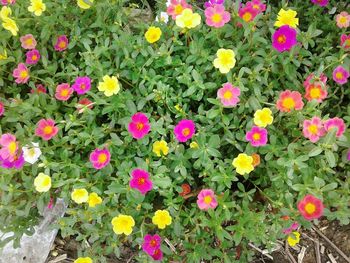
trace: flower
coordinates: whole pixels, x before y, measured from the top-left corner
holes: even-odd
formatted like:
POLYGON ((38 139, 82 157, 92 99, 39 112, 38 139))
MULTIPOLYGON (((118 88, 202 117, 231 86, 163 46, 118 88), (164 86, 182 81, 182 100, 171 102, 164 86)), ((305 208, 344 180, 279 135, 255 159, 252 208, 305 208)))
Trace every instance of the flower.
POLYGON ((83 203, 88 202, 89 197, 88 192, 87 190, 83 188, 78 188, 80 189, 74 189, 71 195, 72 200, 78 204, 82 204, 83 203))
POLYGON ((202 189, 198 195, 197 198, 197 203, 198 207, 202 210, 207 210, 210 208, 214 209, 217 207, 218 203, 215 196, 214 191, 211 189, 202 189))
POLYGON ((51 119, 42 119, 37 123, 37 127, 34 134, 40 137, 44 140, 49 140, 55 136, 58 132, 58 128, 55 125, 55 121, 51 119))
POLYGON ((204 3, 204 7, 207 8, 212 7, 216 5, 222 5, 224 2, 224 0, 208 0, 208 1, 204 3))
POLYGON ((215 60, 213 62, 214 67, 219 69, 220 72, 224 74, 228 73, 235 65, 236 62, 235 55, 234 51, 229 49, 218 49, 216 53, 217 58, 215 58, 215 60))
POLYGON ((51 177, 43 173, 39 173, 37 177, 34 180, 34 184, 36 191, 41 192, 48 192, 51 187, 51 177))
POLYGON ((16 79, 15 82, 19 84, 22 83, 27 83, 29 79, 29 70, 25 65, 24 63, 19 63, 16 69, 14 69, 13 73, 13 77, 17 78, 16 79))
POLYGON ((315 83, 311 84, 306 87, 306 92, 305 97, 308 101, 312 101, 314 99, 318 102, 322 102, 327 96, 328 94, 326 89, 323 89, 321 84, 319 84, 320 82, 315 83))
POLYGON ((254 170, 253 162, 253 158, 250 156, 249 155, 240 153, 233 161, 232 164, 236 169, 236 172, 241 175, 248 174, 252 171, 254 170))
POLYGON ((303 125, 303 133, 304 137, 310 139, 310 141, 314 143, 318 141, 325 133, 325 130, 323 126, 322 120, 318 117, 315 117, 315 116, 310 120, 304 120, 303 125))
POLYGON ((159 229, 164 229, 167 225, 171 225, 172 221, 172 219, 168 211, 164 210, 157 210, 152 218, 152 223, 158 226, 159 229))
POLYGON ((63 83, 58 85, 57 85, 55 93, 55 97, 57 100, 64 101, 68 101, 71 96, 73 92, 73 89, 69 86, 71 85, 67 83, 63 83))
POLYGON ((260 128, 256 126, 253 126, 251 130, 246 133, 246 140, 250 142, 253 147, 263 146, 266 145, 268 139, 267 136, 267 130, 264 128, 260 128))
POLYGON ((60 35, 57 39, 55 44, 54 47, 56 51, 60 51, 61 52, 67 49, 68 45, 68 39, 66 35, 60 35))
POLYGON ((12 13, 12 11, 10 7, 4 6, 1 8, 0 15, 0 19, 4 21, 7 19, 9 19, 12 13))
POLYGON ((157 141, 153 143, 152 151, 159 157, 162 155, 166 156, 167 155, 169 151, 169 147, 167 146, 167 142, 163 140, 159 141, 157 141))
POLYGON ((189 29, 193 28, 197 26, 201 23, 201 16, 197 13, 193 13, 191 9, 187 8, 183 10, 183 11, 181 14, 176 16, 176 25, 180 27, 181 28, 185 28, 189 29))
POLYGON ((239 101, 240 101, 239 97, 240 95, 240 91, 239 87, 232 87, 234 86, 230 83, 225 83, 217 92, 217 97, 220 99, 223 106, 228 107, 232 107, 236 106, 239 101))
POLYGON ((0 156, 3 160, 7 160, 11 162, 15 159, 17 152, 18 148, 18 144, 16 141, 16 136, 9 133, 5 133, 7 134, 2 134, 0 138, 0 146, 2 147, 0 150, 0 156))
POLYGON ((335 128, 337 129, 336 136, 337 137, 341 137, 345 131, 345 124, 343 120, 341 118, 335 117, 336 118, 332 118, 324 122, 324 127, 327 132, 328 132, 332 129, 335 128))
POLYGON ((297 244, 299 243, 300 239, 300 233, 296 231, 293 231, 291 235, 288 236, 287 241, 290 246, 293 247, 297 244))
POLYGON ((322 7, 327 5, 329 1, 330 0, 311 0, 311 2, 317 5, 322 6, 322 7))
POLYGON ((245 7, 239 9, 238 13, 239 17, 243 19, 246 23, 253 21, 258 14, 258 10, 254 8, 251 6, 246 5, 245 7))
POLYGON ((272 124, 273 120, 273 118, 272 111, 268 108, 264 108, 260 110, 257 110, 254 114, 254 124, 258 126, 259 127, 265 127, 268 125, 272 124))
MULTIPOLYGON (((74 263, 93 263, 92 259, 89 257, 80 257, 73 262, 74 263)), ((92 1, 94 0, 89 0, 92 1)))
POLYGON ((311 73, 306 79, 303 84, 305 88, 312 84, 316 85, 320 85, 325 88, 326 87, 327 77, 325 74, 321 73, 319 77, 315 76, 314 73, 311 73))
POLYGON ((26 55, 26 63, 29 64, 35 64, 39 61, 40 57, 40 52, 38 50, 34 49, 32 50, 27 52, 26 55))
POLYGON ((109 164, 111 155, 110 154, 109 150, 107 148, 101 149, 103 150, 95 149, 90 155, 90 162, 91 162, 93 167, 98 170, 103 168, 109 164))
POLYGON ((0 116, 2 116, 3 115, 5 111, 5 107, 4 107, 3 103, 0 102, 0 116))
POLYGON ((7 57, 7 52, 5 48, 1 54, 0 52, 0 62, 1 60, 5 60, 9 57, 7 57))
POLYGON ((131 117, 131 121, 128 126, 128 130, 131 134, 133 138, 137 139, 141 139, 147 135, 150 131, 151 128, 148 117, 143 113, 139 112, 137 112, 131 117))
POLYGON ((33 35, 31 34, 27 34, 21 37, 20 38, 21 46, 25 49, 35 49, 35 48, 37 44, 37 43, 33 35))
MULTIPOLYGON (((299 227, 299 226, 298 222, 293 222, 290 227, 287 228, 283 230, 283 233, 287 235, 290 235, 288 234, 292 233, 293 230, 297 230, 299 227)), ((283 216, 284 221, 285 220, 289 220, 289 216, 283 216)))
POLYGON ((252 0, 246 3, 247 8, 248 7, 251 7, 255 9, 260 13, 264 12, 266 9, 266 4, 263 3, 259 0, 252 0))
POLYGON ((297 16, 297 12, 293 10, 289 9, 287 10, 281 9, 278 14, 277 19, 277 20, 274 25, 274 26, 281 27, 285 25, 287 25, 293 28, 296 28, 299 24, 299 19, 295 17, 297 16))
POLYGON ((153 235, 148 234, 146 236, 145 234, 144 240, 142 244, 142 247, 143 251, 152 256, 155 252, 156 250, 160 248, 161 242, 161 238, 160 236, 156 234, 152 236, 153 235))
POLYGON ((298 43, 296 37, 297 35, 297 31, 286 24, 275 31, 272 37, 272 46, 279 52, 289 51, 290 49, 298 43))
POLYGON ((13 160, 8 159, 4 159, 0 157, 0 163, 3 168, 10 169, 10 168, 21 169, 23 166, 25 162, 23 157, 23 153, 19 153, 14 156, 13 160))
POLYGON ((350 33, 349 35, 343 34, 342 34, 340 39, 341 41, 341 46, 345 48, 345 49, 349 49, 350 47, 350 33))
POLYGON ((347 160, 350 161, 350 148, 347 153, 347 160))
POLYGON ((176 139, 180 142, 185 142, 192 138, 195 132, 196 132, 195 123, 191 120, 184 119, 186 120, 181 120, 174 128, 174 132, 176 139))
POLYGON ((95 0, 77 0, 77 5, 82 9, 89 9, 92 5, 94 1, 95 0))
POLYGON ((82 98, 84 99, 79 100, 77 105, 76 106, 76 107, 78 111, 78 113, 82 113, 87 109, 85 108, 91 109, 93 108, 93 104, 95 104, 87 98, 82 98))
POLYGON ((300 110, 303 108, 304 104, 302 100, 301 94, 297 91, 294 91, 286 90, 282 92, 281 92, 278 100, 276 105, 279 110, 283 112, 289 112, 292 110, 300 110))
POLYGON ((16 3, 16 0, 1 0, 0 4, 1 2, 1 4, 7 6, 5 5, 11 4, 12 5, 16 3))
POLYGON ((87 76, 83 76, 85 77, 77 77, 73 85, 72 86, 73 90, 76 91, 78 95, 84 94, 90 90, 91 86, 91 79, 87 76))
POLYGON ((321 217, 323 214, 324 206, 321 200, 317 198, 310 194, 307 194, 297 205, 298 209, 301 215, 307 220, 317 219, 321 217))
POLYGON ((24 158, 25 161, 31 164, 33 164, 38 161, 38 160, 42 153, 39 147, 39 143, 36 143, 32 142, 32 147, 30 147, 27 145, 23 147, 22 146, 22 150, 24 158))
POLYGON ((88 203, 89 207, 95 207, 95 206, 100 204, 102 203, 102 199, 97 193, 93 192, 94 193, 90 193, 88 197, 88 203))
POLYGON ((159 249, 157 249, 151 257, 154 259, 152 260, 161 261, 163 257, 163 254, 161 250, 159 249))
POLYGON ((255 153, 254 152, 251 156, 253 159, 253 163, 252 163, 254 167, 258 166, 259 165, 261 160, 260 159, 260 155, 255 153))
POLYGON ((341 85, 346 84, 350 75, 348 71, 343 67, 341 66, 339 66, 335 68, 333 72, 333 80, 337 83, 341 85))
POLYGON ((344 11, 342 12, 336 16, 337 27, 338 26, 340 28, 348 28, 350 24, 350 16, 348 12, 344 11))
POLYGON ((98 90, 104 92, 105 96, 109 97, 113 95, 118 93, 120 89, 119 81, 118 81, 117 77, 105 75, 102 82, 99 82, 98 86, 98 90))
POLYGON ((210 26, 217 28, 223 27, 225 24, 229 22, 231 17, 229 12, 225 11, 225 9, 223 5, 214 5, 211 7, 209 7, 205 9, 206 23, 209 27, 210 26))
POLYGON ((193 149, 198 149, 199 147, 198 143, 196 142, 191 142, 190 144, 190 148, 193 149))
POLYGON ((144 35, 148 43, 153 43, 157 42, 160 38, 162 34, 161 28, 152 26, 150 27, 149 27, 147 31, 146 31, 144 35))
POLYGON ((46 5, 41 1, 43 0, 30 0, 31 4, 28 8, 28 11, 32 12, 36 16, 41 16, 42 14, 46 9, 46 5))
POLYGON ((192 9, 191 5, 187 4, 186 0, 171 0, 170 3, 170 4, 167 8, 167 14, 172 16, 172 19, 175 20, 177 16, 182 14, 183 10, 188 9, 192 9))
POLYGON ((160 12, 160 14, 156 17, 155 21, 159 22, 168 23, 169 19, 169 17, 167 13, 165 12, 160 12))
POLYGON ((144 195, 149 191, 151 191, 153 186, 152 182, 149 177, 149 173, 147 171, 140 169, 136 168, 138 169, 134 169, 131 173, 131 179, 129 184, 131 188, 137 189, 140 193, 144 195))
POLYGON ((182 190, 183 191, 178 194, 183 197, 190 193, 191 193, 191 188, 189 184, 185 183, 181 185, 182 190))
MULTIPOLYGON (((3 28, 9 31, 10 31, 13 36, 16 36, 19 30, 17 25, 15 21, 12 19, 8 17, 9 18, 3 19, 3 23, 2 24, 3 28)), ((3 8, 5 8, 4 6, 3 8)))
POLYGON ((116 217, 113 218, 111 222, 113 227, 113 231, 117 234, 122 234, 129 235, 132 233, 133 227, 135 224, 135 222, 132 216, 120 214, 116 217))
POLYGON ((31 91, 29 91, 33 94, 34 93, 40 94, 41 93, 47 93, 46 88, 41 84, 37 84, 36 87, 36 89, 31 89, 31 91))

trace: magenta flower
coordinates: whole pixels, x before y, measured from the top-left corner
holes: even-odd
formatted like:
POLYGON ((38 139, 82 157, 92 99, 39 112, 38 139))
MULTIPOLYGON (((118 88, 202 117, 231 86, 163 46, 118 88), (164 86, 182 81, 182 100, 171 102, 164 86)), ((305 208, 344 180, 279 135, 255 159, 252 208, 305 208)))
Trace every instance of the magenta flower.
POLYGON ((21 46, 25 49, 35 49, 36 45, 37 45, 37 43, 33 35, 31 34, 27 34, 27 35, 20 37, 21 46))
POLYGON ((202 210, 207 210, 210 208, 214 209, 217 207, 218 203, 215 196, 214 191, 210 189, 202 189, 198 195, 197 198, 197 203, 198 207, 202 210))
POLYGON ((152 236, 153 235, 148 234, 146 236, 145 234, 144 240, 142 244, 142 248, 144 252, 151 256, 154 255, 155 251, 158 249, 160 249, 161 242, 161 238, 160 236, 156 234, 152 236))
POLYGON ((251 6, 254 10, 255 9, 260 13, 264 12, 266 9, 266 4, 263 3, 259 0, 253 0, 248 2, 247 1, 246 6, 250 8, 251 6))
POLYGON ((36 64, 39 60, 41 56, 40 57, 40 52, 38 50, 34 49, 32 50, 27 52, 26 55, 26 63, 29 64, 36 64))
POLYGON ((343 67, 341 66, 339 66, 335 68, 333 72, 333 80, 337 83, 341 85, 346 84, 350 75, 348 71, 343 67))
POLYGON ((240 95, 240 91, 239 87, 232 87, 234 86, 230 83, 225 83, 217 92, 217 97, 220 99, 223 106, 228 107, 232 107, 236 106, 239 101, 240 101, 239 97, 240 95))
POLYGON ((296 40, 297 32, 294 28, 293 28, 287 25, 284 25, 275 31, 272 37, 272 46, 279 52, 289 51, 291 48, 297 44, 297 38, 296 40))
POLYGON ((29 70, 24 63, 19 63, 17 67, 13 72, 13 77, 16 78, 15 82, 19 84, 22 83, 27 83, 29 79, 29 70))
POLYGON ((314 116, 311 120, 304 120, 303 125, 303 133, 304 137, 309 139, 310 141, 314 143, 318 141, 320 138, 320 137, 324 136, 325 132, 322 121, 319 117, 314 116))
POLYGON ((347 155, 347 160, 350 161, 350 150, 349 148, 347 155))
POLYGON ((83 76, 85 77, 77 77, 74 84, 73 83, 72 87, 79 95, 84 94, 90 90, 91 86, 91 79, 87 76, 83 76))
POLYGON ((136 168, 138 169, 134 169, 131 173, 131 177, 132 177, 129 184, 131 188, 136 189, 141 192, 141 194, 145 195, 148 191, 151 191, 153 186, 152 182, 149 177, 149 173, 147 171, 140 169, 136 168))
POLYGON ((251 130, 246 133, 246 140, 250 142, 253 147, 257 147, 266 145, 268 138, 267 139, 267 134, 268 134, 266 129, 255 126, 253 126, 251 130))
POLYGON ((55 136, 58 132, 58 128, 55 125, 55 121, 51 119, 42 119, 37 123, 37 127, 34 134, 40 137, 44 140, 49 140, 55 136))
POLYGON ((311 0, 312 3, 316 5, 323 6, 321 7, 328 5, 329 1, 330 0, 311 0))
POLYGON ((0 116, 2 116, 3 115, 5 111, 5 107, 4 107, 3 103, 0 102, 0 116))
POLYGON ((24 165, 25 161, 24 158, 23 153, 22 151, 19 155, 15 155, 14 159, 11 162, 10 159, 2 159, 0 156, 0 163, 3 168, 9 169, 13 168, 17 169, 21 169, 24 165))
POLYGON ((342 34, 340 39, 341 41, 341 46, 346 49, 349 49, 350 47, 350 33, 349 35, 343 34, 342 34))
POLYGON ((60 84, 56 87, 55 96, 56 99, 62 101, 67 101, 71 96, 73 92, 73 90, 68 83, 63 83, 61 84, 60 84))
POLYGON ((16 142, 16 138, 14 135, 7 133, 0 136, 0 146, 2 147, 0 150, 0 156, 3 160, 7 160, 11 162, 14 160, 17 153, 18 147, 18 143, 16 142))
POLYGON ((109 164, 111 155, 110 154, 109 150, 107 148, 101 149, 103 150, 95 149, 90 155, 90 161, 95 169, 99 169, 98 170, 103 168, 109 164))
POLYGON ((230 21, 230 13, 226 11, 223 5, 214 5, 211 7, 209 7, 205 9, 206 23, 209 27, 210 26, 217 28, 223 27, 224 25, 230 21))
POLYGON ((161 261, 163 257, 163 253, 162 253, 161 249, 157 249, 153 255, 151 257, 154 259, 152 260, 161 261))
POLYGON ((213 7, 215 5, 222 5, 224 2, 224 0, 208 0, 208 1, 204 3, 204 7, 206 8, 213 7))
POLYGON ((195 123, 191 120, 184 119, 186 120, 182 120, 175 126, 174 131, 174 132, 176 139, 180 142, 185 142, 193 137, 194 134, 196 130, 195 125, 195 123))
POLYGON ((336 118, 332 118, 324 122, 324 127, 327 132, 328 132, 332 129, 335 128, 337 129, 336 136, 337 137, 341 137, 345 131, 345 124, 343 120, 341 118, 335 117, 336 118))
POLYGON ((238 13, 239 17, 243 19, 246 23, 253 21, 257 15, 258 15, 259 11, 251 6, 246 5, 245 7, 239 9, 238 13))
POLYGON ((128 126, 128 130, 131 134, 133 138, 137 139, 141 139, 147 135, 150 131, 151 128, 148 117, 143 113, 139 112, 137 113, 136 113, 131 117, 131 121, 128 126))
POLYGON ((54 47, 56 51, 61 51, 59 52, 66 50, 68 46, 68 39, 66 35, 62 35, 58 37, 55 45, 54 46, 54 47))

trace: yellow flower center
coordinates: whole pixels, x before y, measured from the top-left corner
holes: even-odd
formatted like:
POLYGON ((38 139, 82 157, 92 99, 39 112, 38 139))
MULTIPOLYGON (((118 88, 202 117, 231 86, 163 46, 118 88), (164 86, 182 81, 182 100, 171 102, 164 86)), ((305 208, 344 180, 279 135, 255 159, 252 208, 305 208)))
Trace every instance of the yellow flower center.
POLYGON ((286 36, 282 34, 282 35, 279 36, 277 40, 278 42, 278 43, 282 44, 286 43, 286 36))
POLYGON ((339 21, 341 24, 345 24, 347 22, 347 18, 343 16, 339 19, 339 21))
POLYGON ((184 136, 188 136, 190 133, 190 129, 188 128, 186 128, 182 130, 183 137, 184 136))
POLYGON ((260 140, 261 136, 259 133, 254 133, 253 135, 253 139, 256 140, 260 140))
POLYGON ((342 79, 343 77, 343 73, 341 72, 337 72, 336 75, 337 80, 338 79, 342 79))
POLYGON ((346 47, 349 47, 350 45, 350 39, 347 39, 347 41, 346 39, 344 43, 346 47))
POLYGON ((24 70, 20 72, 20 78, 26 78, 28 76, 28 72, 24 70))
POLYGON ((45 126, 44 131, 43 129, 44 134, 46 134, 47 135, 52 133, 53 129, 51 126, 45 126))
POLYGON ((155 247, 157 244, 157 242, 153 239, 150 241, 150 245, 153 247, 155 247))
POLYGON ((232 92, 228 90, 228 91, 225 92, 223 96, 225 99, 231 99, 232 97, 232 92))
POLYGON ((62 49, 66 47, 66 42, 64 41, 60 41, 58 46, 62 49))
POLYGON ((183 9, 182 5, 181 4, 177 4, 179 5, 176 5, 174 11, 176 15, 180 15, 182 13, 183 9))
POLYGON ((260 9, 259 5, 255 4, 253 6, 254 9, 258 9, 259 10, 260 9))
POLYGON ((17 148, 17 146, 15 142, 13 141, 9 143, 8 148, 9 151, 12 156, 15 152, 17 148))
POLYGON ((220 14, 216 13, 212 16, 212 20, 214 23, 218 23, 222 21, 222 16, 220 14))
POLYGON ((143 129, 144 125, 143 123, 139 122, 137 124, 137 130, 141 131, 143 129))
POLYGON ((33 4, 33 8, 35 11, 39 11, 43 10, 43 3, 39 2, 36 2, 33 4))
POLYGON ((143 178, 139 178, 138 181, 138 185, 143 185, 145 183, 145 179, 143 178))
POLYGON ((69 92, 69 90, 67 89, 63 89, 61 92, 61 96, 64 97, 68 96, 69 92))
POLYGON ((207 204, 210 204, 212 201, 212 197, 208 195, 209 196, 205 196, 204 198, 204 202, 207 204))
POLYGON ((319 98, 321 94, 321 92, 319 88, 315 87, 311 89, 310 92, 310 97, 314 99, 315 98, 319 98))
POLYGON ((245 22, 249 22, 251 20, 252 16, 253 15, 249 12, 248 12, 244 13, 244 14, 242 18, 245 22))
POLYGON ((36 149, 32 148, 28 150, 28 154, 31 158, 32 157, 35 155, 35 150, 36 149))
POLYGON ((270 115, 268 113, 264 113, 264 112, 260 114, 260 119, 263 123, 267 123, 270 122, 270 115))
POLYGON ((49 177, 45 177, 42 182, 42 187, 46 187, 50 185, 50 181, 51 181, 49 177))
POLYGON ((32 45, 33 43, 33 42, 32 38, 29 38, 25 40, 26 45, 32 45))
POLYGON ((305 210, 307 214, 313 214, 316 210, 316 206, 312 203, 307 203, 305 207, 305 210))
POLYGON ((32 58, 33 61, 37 60, 37 55, 33 55, 32 58))
POLYGON ((282 105, 284 108, 291 109, 295 107, 295 101, 291 98, 290 97, 285 99, 284 99, 282 103, 282 105))
POLYGON ((102 154, 99 154, 98 158, 98 162, 101 163, 105 163, 107 159, 107 155, 104 153, 100 153, 102 154))
POLYGON ((314 135, 318 133, 318 129, 317 125, 313 124, 309 126, 308 129, 309 132, 314 135))

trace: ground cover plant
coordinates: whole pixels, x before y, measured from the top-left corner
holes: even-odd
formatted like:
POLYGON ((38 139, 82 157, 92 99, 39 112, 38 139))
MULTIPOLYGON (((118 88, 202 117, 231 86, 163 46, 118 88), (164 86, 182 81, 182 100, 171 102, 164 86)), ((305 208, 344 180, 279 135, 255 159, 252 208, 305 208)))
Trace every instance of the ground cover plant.
POLYGON ((350 16, 347 1, 310 0, 306 1, 249 1, 211 0, 205 2, 178 0, 155 3, 153 16, 133 16, 135 9, 144 6, 124 1, 92 0, 28 1, 2 0, 0 42, 0 111, 1 135, 0 216, 2 232, 15 231, 14 236, 2 241, 2 245, 13 239, 17 246, 22 233, 32 233, 42 211, 53 206, 58 198, 63 198, 68 205, 67 214, 52 227, 59 227, 62 237, 73 237, 82 244, 76 263, 106 262, 108 255, 122 256, 123 246, 135 252, 133 260, 149 263, 153 260, 195 262, 249 262, 253 255, 247 248, 248 242, 269 247, 278 239, 285 239, 292 247, 301 239, 298 229, 309 228, 322 217, 349 225, 350 210, 349 171, 350 125, 349 86, 350 16))

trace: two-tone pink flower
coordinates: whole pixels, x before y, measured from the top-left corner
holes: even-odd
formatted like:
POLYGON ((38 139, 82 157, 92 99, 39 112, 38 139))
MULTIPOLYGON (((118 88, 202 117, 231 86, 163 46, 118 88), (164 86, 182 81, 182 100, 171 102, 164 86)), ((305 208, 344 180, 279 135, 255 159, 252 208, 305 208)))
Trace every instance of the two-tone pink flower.
POLYGON ((55 50, 61 52, 67 49, 68 45, 68 39, 66 35, 62 35, 58 37, 54 46, 55 50))
POLYGON ((261 128, 257 126, 253 126, 251 130, 246 133, 246 140, 250 142, 253 147, 257 147, 266 145, 268 140, 268 136, 267 138, 268 133, 266 129, 265 128, 261 128))
POLYGON ((51 119, 42 119, 37 123, 37 127, 35 131, 35 135, 41 137, 42 139, 47 141, 48 140, 52 139, 58 132, 58 127, 55 126, 55 121, 51 119))
POLYGON ((333 72, 333 80, 337 83, 341 85, 346 84, 348 81, 349 75, 350 77, 349 71, 347 71, 344 67, 340 66, 339 66, 335 68, 333 72))
POLYGON ((240 101, 239 97, 240 95, 240 91, 239 87, 235 87, 230 83, 225 83, 217 92, 217 96, 221 101, 222 105, 226 107, 235 107, 238 103, 240 101))
POLYGON ((108 149, 106 148, 102 149, 96 149, 90 154, 90 158, 89 158, 92 165, 95 169, 101 169, 108 165, 110 161, 111 155, 108 149))
POLYGON ((198 207, 202 210, 214 209, 216 208, 218 204, 214 191, 211 189, 202 189, 198 195, 197 198, 197 203, 198 207))
POLYGON ((341 28, 348 28, 350 24, 350 16, 348 12, 344 11, 342 12, 336 16, 336 22, 338 27, 341 28))
POLYGON ((294 91, 286 90, 282 92, 281 92, 276 104, 277 109, 278 109, 282 112, 289 112, 293 110, 300 110, 302 109, 304 105, 301 94, 297 91, 294 91))
POLYGON ((131 173, 131 179, 129 184, 131 188, 136 189, 142 194, 145 195, 147 192, 152 190, 153 185, 151 179, 150 181, 150 176, 148 172, 142 169, 136 168, 138 169, 134 169, 131 173))
POLYGON ((15 68, 13 72, 13 76, 15 79, 16 77, 15 82, 19 84, 22 83, 27 83, 29 79, 30 75, 29 74, 29 70, 24 63, 19 63, 16 69, 15 68))
POLYGON ((171 16, 174 21, 178 15, 181 15, 184 9, 192 9, 192 6, 187 3, 186 0, 170 0, 170 3, 167 8, 167 14, 171 16))
POLYGON ((26 63, 31 65, 36 64, 37 64, 41 56, 40 57, 40 52, 38 50, 34 49, 29 51, 26 53, 26 63))
POLYGON ((37 44, 37 43, 33 35, 32 34, 29 34, 25 35, 21 37, 20 36, 20 40, 22 48, 30 50, 35 48, 37 44))
POLYGON ((344 134, 346 127, 343 119, 336 117, 325 121, 324 124, 324 128, 326 132, 328 132, 332 130, 332 129, 336 129, 336 137, 340 137, 344 134))
POLYGON ((214 5, 205 9, 206 23, 209 27, 210 26, 217 28, 223 27, 225 24, 229 22, 231 17, 229 12, 225 11, 225 9, 223 5, 214 5))
POLYGON ((137 113, 136 113, 131 117, 131 121, 128 126, 128 130, 131 134, 133 138, 137 139, 141 139, 147 135, 150 132, 151 128, 148 117, 143 113, 139 112, 137 113))
POLYGON ((350 49, 350 33, 349 35, 343 34, 342 34, 340 38, 340 43, 341 41, 340 45, 345 49, 350 49))
POLYGON ((0 145, 1 147, 0 152, 0 156, 2 159, 3 160, 7 160, 11 162, 14 160, 18 150, 18 143, 16 140, 16 136, 8 133, 1 135, 0 140, 0 145))
POLYGON ((64 101, 68 101, 71 96, 73 92, 73 88, 70 87, 70 84, 66 83, 62 83, 62 84, 57 85, 55 93, 55 97, 57 100, 64 101))
POLYGON ((311 220, 320 218, 323 214, 324 206, 322 201, 314 196, 310 194, 307 194, 297 205, 298 209, 301 215, 307 220, 311 220))
POLYGON ((304 137, 309 139, 310 141, 314 143, 318 141, 321 137, 325 135, 325 129, 324 129, 322 120, 318 117, 314 116, 311 120, 304 120, 303 125, 303 133, 304 137))

